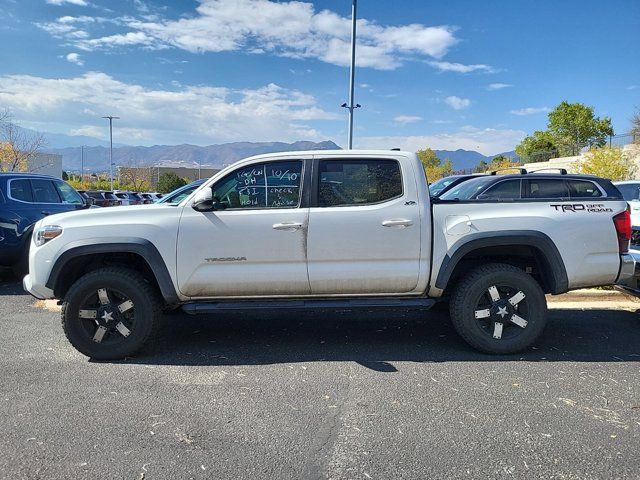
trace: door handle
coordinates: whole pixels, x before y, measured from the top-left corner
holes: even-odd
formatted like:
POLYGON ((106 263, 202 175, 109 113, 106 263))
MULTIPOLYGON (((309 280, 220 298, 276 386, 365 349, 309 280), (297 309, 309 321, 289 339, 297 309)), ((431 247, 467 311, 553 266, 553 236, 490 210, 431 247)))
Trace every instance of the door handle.
POLYGON ((48 211, 41 211, 41 215, 42 214, 46 216, 50 215, 52 213, 48 211))
POLYGON ((381 223, 385 227, 408 227, 412 225, 413 225, 413 221, 408 219, 393 219, 389 220, 386 220, 381 223))
POLYGON ((304 226, 303 225, 302 223, 294 222, 281 222, 283 223, 279 223, 273 224, 273 229, 279 230, 290 231, 295 231, 300 229, 304 226))

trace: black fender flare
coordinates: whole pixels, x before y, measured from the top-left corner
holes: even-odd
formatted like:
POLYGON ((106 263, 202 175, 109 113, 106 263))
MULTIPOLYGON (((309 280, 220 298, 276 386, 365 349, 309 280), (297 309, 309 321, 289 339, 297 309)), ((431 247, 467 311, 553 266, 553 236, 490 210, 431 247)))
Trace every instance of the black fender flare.
POLYGON ((550 274, 548 279, 551 293, 558 294, 568 291, 568 278, 563 260, 557 247, 551 238, 542 232, 530 230, 514 230, 512 231, 486 232, 470 235, 455 243, 445 257, 440 267, 435 283, 436 288, 445 289, 458 263, 468 254, 478 249, 493 246, 507 246, 511 245, 528 246, 539 252, 542 256, 538 260, 542 262, 550 274))
POLYGON ((146 261, 155 277, 165 302, 172 305, 180 303, 177 293, 166 265, 162 256, 154 244, 147 239, 132 237, 123 237, 121 238, 109 238, 107 242, 102 239, 88 239, 72 242, 64 246, 59 253, 49 275, 46 286, 55 292, 60 276, 68 262, 75 258, 91 254, 110 253, 131 253, 139 255, 146 261))

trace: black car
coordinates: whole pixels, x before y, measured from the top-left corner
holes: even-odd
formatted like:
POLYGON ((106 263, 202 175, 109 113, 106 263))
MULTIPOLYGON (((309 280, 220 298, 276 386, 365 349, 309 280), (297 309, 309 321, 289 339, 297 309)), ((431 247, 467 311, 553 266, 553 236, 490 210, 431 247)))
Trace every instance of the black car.
POLYGON ((78 192, 65 182, 57 178, 45 175, 18 173, 0 173, 0 266, 6 266, 13 267, 15 273, 19 275, 25 274, 27 270, 29 247, 33 226, 37 221, 48 215, 86 208, 90 207, 92 202, 82 197, 78 192))
POLYGON ((430 184, 429 187, 430 197, 437 197, 454 187, 467 180, 473 178, 480 176, 484 176, 486 174, 477 173, 479 174, 469 174, 451 175, 440 179, 430 184))
POLYGON ((503 201, 508 202, 528 200, 543 200, 556 199, 560 201, 573 199, 594 200, 605 197, 622 199, 621 193, 609 180, 589 175, 560 173, 561 174, 537 173, 528 173, 524 171, 519 174, 495 175, 483 175, 477 178, 470 178, 436 197, 438 202, 457 201, 503 201))

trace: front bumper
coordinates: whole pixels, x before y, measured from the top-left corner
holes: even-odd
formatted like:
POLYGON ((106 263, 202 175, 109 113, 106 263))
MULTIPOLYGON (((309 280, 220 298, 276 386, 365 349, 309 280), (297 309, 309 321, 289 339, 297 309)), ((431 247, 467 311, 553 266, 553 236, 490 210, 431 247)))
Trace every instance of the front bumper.
POLYGON ((48 299, 53 298, 53 291, 44 286, 40 285, 36 287, 33 283, 33 281, 30 275, 26 275, 23 279, 23 289, 33 296, 38 299, 48 299))

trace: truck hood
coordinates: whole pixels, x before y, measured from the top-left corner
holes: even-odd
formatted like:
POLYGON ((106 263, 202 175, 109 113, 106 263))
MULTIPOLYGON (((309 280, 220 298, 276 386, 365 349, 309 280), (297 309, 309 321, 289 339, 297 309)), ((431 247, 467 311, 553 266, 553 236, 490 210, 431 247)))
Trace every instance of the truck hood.
POLYGON ((101 225, 131 223, 135 223, 138 219, 140 223, 148 223, 151 218, 156 218, 165 214, 169 216, 175 216, 180 209, 179 207, 165 204, 146 204, 148 205, 110 207, 79 210, 56 214, 45 217, 39 221, 36 227, 43 225, 57 225, 61 226, 70 225, 76 226, 85 225, 101 225))

